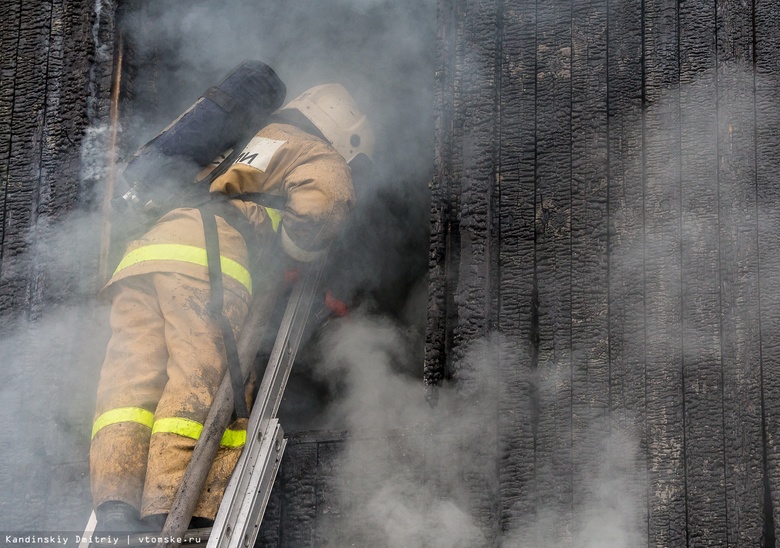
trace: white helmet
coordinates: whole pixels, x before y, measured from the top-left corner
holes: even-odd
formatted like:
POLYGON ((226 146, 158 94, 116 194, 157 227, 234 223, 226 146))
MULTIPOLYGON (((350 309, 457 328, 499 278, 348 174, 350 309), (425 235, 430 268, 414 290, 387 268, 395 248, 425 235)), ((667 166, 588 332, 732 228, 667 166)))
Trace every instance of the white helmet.
POLYGON ((354 100, 347 90, 341 84, 322 84, 309 89, 280 109, 280 112, 293 110, 299 112, 311 122, 343 157, 349 163, 362 153, 372 160, 374 149, 374 133, 366 117, 361 113, 354 100))

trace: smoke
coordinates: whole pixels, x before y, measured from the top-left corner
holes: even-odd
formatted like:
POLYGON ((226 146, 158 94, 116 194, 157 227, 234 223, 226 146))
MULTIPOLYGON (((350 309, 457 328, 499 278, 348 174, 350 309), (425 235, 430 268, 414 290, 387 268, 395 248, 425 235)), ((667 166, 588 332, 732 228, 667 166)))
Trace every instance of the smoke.
MULTIPOLYGON (((91 509, 88 475, 89 436, 98 375, 107 336, 108 317, 105 308, 90 300, 70 299, 69 303, 58 304, 52 298, 46 307, 37 311, 35 319, 17 321, 13 328, 4 330, 0 338, 0 360, 3 366, 3 382, 0 386, 0 418, 5 426, 0 438, 4 450, 0 473, 3 494, 0 498, 0 531, 82 530, 91 509)), ((74 243, 82 230, 88 230, 91 225, 77 223, 71 233, 69 224, 58 225, 59 236, 37 256, 42 262, 42 275, 56 275, 83 257, 74 243)))
MULTIPOLYGON (((443 386, 437 406, 427 404, 418 373, 407 372, 408 363, 422 363, 416 334, 396 321, 360 310, 350 318, 329 326, 319 345, 322 354, 313 373, 339 395, 328 408, 326 428, 350 430, 350 437, 338 459, 335 481, 336 500, 328 500, 332 515, 322 525, 328 545, 417 546, 464 546, 500 545, 533 548, 568 546, 624 548, 640 545, 644 498, 638 440, 629 431, 602 418, 593 420, 580 435, 578 450, 589 451, 574 471, 574 478, 581 486, 580 500, 572 505, 552 504, 547 496, 533 498, 533 481, 521 486, 531 508, 509 508, 500 530, 496 508, 489 502, 490 513, 485 513, 485 501, 500 499, 499 468, 508 455, 500 454, 495 400, 499 381, 496 358, 511 346, 500 333, 472 343, 463 358, 478 381, 467 396, 459 392, 455 386, 443 386), (573 522, 562 530, 562 512, 571 512, 573 522)), ((529 373, 527 383, 538 383, 538 378, 529 373)), ((560 436, 571 437, 573 432, 558 432, 560 436)), ((549 378, 545 382, 554 385, 556 380, 549 378)))
POLYGON ((369 543, 378 546, 475 546, 485 541, 479 525, 469 513, 467 488, 460 478, 472 465, 460 458, 469 456, 458 449, 464 440, 471 439, 490 444, 477 418, 469 415, 469 406, 465 405, 456 414, 457 398, 443 398, 435 409, 426 404, 420 378, 403 372, 408 363, 422 363, 414 334, 392 320, 359 311, 350 318, 331 326, 320 342, 323 354, 313 373, 339 394, 328 410, 328 428, 348 428, 353 439, 339 458, 336 483, 340 519, 324 524, 331 546, 369 543), (436 437, 444 426, 448 434, 436 437))

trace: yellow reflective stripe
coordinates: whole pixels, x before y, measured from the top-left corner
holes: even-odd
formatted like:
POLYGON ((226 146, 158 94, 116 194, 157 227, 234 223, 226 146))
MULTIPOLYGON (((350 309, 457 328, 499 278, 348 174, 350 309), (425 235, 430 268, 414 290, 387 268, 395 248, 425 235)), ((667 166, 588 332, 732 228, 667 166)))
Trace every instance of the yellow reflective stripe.
MULTIPOLYGON (((146 261, 163 260, 180 261, 207 267, 207 253, 205 249, 193 246, 178 244, 153 244, 137 248, 125 255, 113 274, 115 275, 126 268, 146 261)), ((223 273, 233 278, 244 286, 252 294, 252 281, 250 272, 237 262, 221 255, 220 262, 223 273)))
MULTIPOLYGON (((196 440, 200 437, 203 427, 201 423, 189 419, 172 417, 160 419, 154 422, 152 429, 152 434, 161 433, 171 433, 196 440)), ((233 430, 227 429, 224 434, 221 440, 221 445, 227 447, 240 447, 244 445, 246 440, 246 430, 233 430)))
POLYGON ((279 210, 267 207, 264 207, 272 223, 272 227, 275 233, 278 231, 278 227, 283 215, 283 212, 279 210))
POLYGON ((118 423, 127 422, 133 422, 138 423, 152 429, 154 418, 153 413, 145 409, 136 407, 124 407, 122 408, 116 408, 103 413, 94 421, 92 432, 92 439, 98 431, 107 426, 118 423))

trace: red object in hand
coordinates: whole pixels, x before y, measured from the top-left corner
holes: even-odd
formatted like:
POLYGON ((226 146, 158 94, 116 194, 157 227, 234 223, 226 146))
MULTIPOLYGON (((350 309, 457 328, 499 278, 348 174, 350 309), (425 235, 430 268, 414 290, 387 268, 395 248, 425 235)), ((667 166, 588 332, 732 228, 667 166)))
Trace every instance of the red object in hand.
POLYGON ((343 317, 347 315, 349 311, 347 304, 333 296, 330 291, 327 291, 325 297, 324 306, 334 315, 338 317, 343 317))

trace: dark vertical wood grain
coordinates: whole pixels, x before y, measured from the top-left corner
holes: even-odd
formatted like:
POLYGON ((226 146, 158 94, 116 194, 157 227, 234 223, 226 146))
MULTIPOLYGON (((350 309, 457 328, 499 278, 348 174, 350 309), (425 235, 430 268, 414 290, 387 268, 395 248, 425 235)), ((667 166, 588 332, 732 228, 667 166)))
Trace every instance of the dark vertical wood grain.
POLYGON ((465 1, 460 16, 464 24, 461 32, 459 58, 461 70, 458 79, 461 133, 458 145, 462 167, 459 183, 460 204, 457 213, 459 220, 460 261, 457 287, 455 289, 455 302, 458 307, 458 323, 454 330, 453 359, 456 363, 456 373, 463 389, 467 391, 474 389, 478 381, 468 367, 458 361, 468 349, 469 342, 486 335, 489 331, 490 308, 492 300, 491 274, 495 267, 495 259, 492 255, 493 191, 495 175, 494 171, 496 91, 496 78, 495 71, 497 40, 496 34, 497 2, 465 1))
POLYGON ((720 269, 721 259, 718 239, 719 217, 719 194, 717 132, 717 81, 715 77, 716 13, 714 3, 701 0, 680 4, 680 119, 681 181, 680 185, 681 229, 682 317, 683 383, 685 406, 684 425, 688 546, 718 546, 727 544, 724 478, 723 393, 723 368, 720 341, 720 269))
POLYGON ((315 522, 317 514, 316 507, 317 447, 317 443, 301 443, 290 445, 285 452, 281 473, 282 501, 282 511, 280 533, 280 545, 285 546, 313 546, 315 522))
POLYGON ((429 255, 429 287, 426 347, 424 370, 424 381, 429 391, 429 397, 433 398, 434 387, 441 384, 447 373, 448 351, 452 343, 450 339, 453 307, 452 268, 457 269, 457 254, 453 252, 453 235, 457 230, 455 220, 457 208, 457 195, 453 196, 452 185, 453 156, 454 106, 455 40, 457 10, 454 2, 450 0, 439 0, 437 4, 437 14, 436 67, 434 81, 434 127, 435 137, 434 174, 431 183, 431 237, 429 255))
POLYGON ((499 341, 498 425, 499 473, 501 502, 499 512, 501 534, 527 530, 535 515, 535 502, 531 488, 534 471, 534 430, 538 403, 532 389, 532 377, 536 363, 533 321, 534 277, 535 130, 536 28, 536 4, 532 2, 504 2, 501 19, 500 74, 499 160, 497 164, 499 197, 494 209, 500 222, 498 270, 499 298, 497 328, 507 339, 499 341))
POLYGON ((535 491, 538 511, 544 515, 555 516, 554 520, 542 520, 539 525, 537 542, 544 541, 562 546, 571 546, 572 494, 572 323, 571 184, 572 162, 571 138, 572 84, 572 2, 566 1, 537 2, 536 143, 536 188, 535 249, 539 339, 537 376, 539 399, 539 416, 535 452, 535 491))
POLYGON ((750 2, 724 0, 717 3, 718 117, 718 173, 719 189, 721 338, 723 377, 723 418, 727 543, 731 546, 761 546, 763 530, 763 471, 761 418, 759 312, 755 148, 755 100, 753 86, 753 57, 752 6, 750 2))
POLYGON ((754 4, 756 147, 755 161, 757 182, 756 202, 759 213, 758 249, 760 296, 760 340, 762 383, 763 425, 764 430, 766 488, 765 529, 765 545, 773 545, 780 531, 780 246, 777 236, 780 225, 780 145, 778 139, 778 126, 780 119, 780 47, 777 38, 780 34, 780 14, 775 3, 764 0, 756 0, 754 4))
POLYGON ((27 310, 29 305, 28 283, 31 264, 29 231, 34 228, 37 218, 37 209, 41 179, 41 152, 47 126, 47 93, 49 88, 48 61, 52 53, 50 48, 53 4, 38 4, 19 2, 16 29, 11 31, 11 35, 16 34, 17 40, 13 78, 13 97, 10 114, 11 132, 7 149, 7 162, 3 167, 5 174, 0 201, 3 213, 2 237, 0 241, 0 311, 27 310))
POLYGON ((681 291, 681 188, 679 77, 679 28, 678 3, 667 0, 646 0, 644 16, 645 94, 647 103, 644 120, 644 147, 645 197, 644 201, 645 271, 647 394, 647 440, 649 495, 649 513, 648 522, 650 546, 686 546, 687 533, 684 419, 683 398, 683 368, 681 291))
POLYGON ((572 461, 572 497, 574 512, 572 527, 575 545, 583 542, 582 535, 590 534, 594 502, 597 498, 605 474, 612 474, 612 455, 608 454, 610 381, 608 316, 609 310, 608 225, 608 143, 609 137, 608 114, 608 3, 604 0, 591 0, 572 3, 571 120, 571 275, 572 461))
POLYGON ((628 2, 609 2, 608 82, 609 128, 608 154, 609 158, 608 216, 609 221, 609 316, 610 424, 614 431, 624 434, 635 453, 633 466, 626 472, 624 504, 628 505, 628 525, 632 530, 638 545, 646 545, 648 537, 648 493, 646 457, 646 391, 647 375, 645 358, 646 350, 645 304, 644 188, 643 120, 642 116, 644 75, 643 70, 643 1, 636 0, 628 2))

